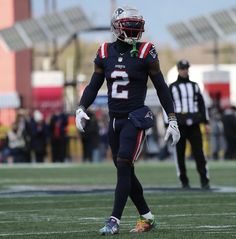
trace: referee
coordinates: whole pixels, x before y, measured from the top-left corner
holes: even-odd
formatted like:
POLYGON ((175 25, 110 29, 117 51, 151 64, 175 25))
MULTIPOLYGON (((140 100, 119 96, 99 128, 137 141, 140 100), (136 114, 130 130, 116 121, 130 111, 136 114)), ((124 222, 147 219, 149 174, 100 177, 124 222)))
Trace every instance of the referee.
POLYGON ((185 163, 185 156, 186 140, 190 141, 193 156, 195 160, 198 173, 199 173, 201 186, 202 189, 208 189, 210 188, 207 168, 206 164, 206 160, 203 151, 203 146, 202 137, 200 129, 200 123, 208 124, 208 114, 205 105, 204 100, 197 83, 190 80, 189 77, 189 71, 190 63, 186 60, 181 60, 177 63, 178 75, 178 79, 169 86, 173 101, 175 106, 175 110, 181 136, 179 141, 176 146, 176 152, 174 152, 174 157, 177 164, 177 172, 178 176, 183 188, 187 189, 190 188, 189 180, 187 174, 185 163))

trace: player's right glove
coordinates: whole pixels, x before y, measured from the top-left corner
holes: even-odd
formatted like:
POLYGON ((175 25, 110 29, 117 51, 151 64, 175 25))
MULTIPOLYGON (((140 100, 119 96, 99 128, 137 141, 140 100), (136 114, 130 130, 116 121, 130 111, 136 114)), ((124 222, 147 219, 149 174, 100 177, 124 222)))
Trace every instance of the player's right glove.
POLYGON ((178 142, 180 138, 180 133, 178 127, 177 121, 175 120, 170 120, 169 123, 164 140, 167 141, 170 136, 172 137, 172 141, 171 146, 175 146, 178 142))
POLYGON ((78 131, 84 132, 83 124, 83 120, 88 120, 90 119, 86 113, 84 111, 83 107, 79 107, 76 111, 76 117, 75 119, 76 123, 76 127, 80 130, 78 131))

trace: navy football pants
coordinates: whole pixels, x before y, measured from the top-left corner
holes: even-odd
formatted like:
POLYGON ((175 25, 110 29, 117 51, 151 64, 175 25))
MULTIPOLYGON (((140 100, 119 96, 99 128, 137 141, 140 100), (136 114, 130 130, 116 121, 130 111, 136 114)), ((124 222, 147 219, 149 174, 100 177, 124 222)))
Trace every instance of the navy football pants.
POLYGON ((144 140, 144 131, 138 129, 134 127, 130 120, 126 118, 111 118, 109 126, 109 142, 111 147, 113 158, 114 163, 117 169, 117 183, 115 191, 115 198, 113 210, 111 215, 119 219, 121 218, 128 196, 130 197, 137 209, 140 215, 147 214, 150 210, 148 207, 143 195, 143 189, 140 183, 135 174, 133 162, 138 156, 140 152, 142 144, 144 140))
POLYGON ((109 129, 109 141, 111 148, 114 162, 116 166, 116 163, 117 157, 130 160, 131 164, 134 160, 136 160, 140 152, 142 143, 143 143, 144 139, 144 131, 136 128, 134 126, 130 120, 126 118, 114 118, 110 120, 109 129))

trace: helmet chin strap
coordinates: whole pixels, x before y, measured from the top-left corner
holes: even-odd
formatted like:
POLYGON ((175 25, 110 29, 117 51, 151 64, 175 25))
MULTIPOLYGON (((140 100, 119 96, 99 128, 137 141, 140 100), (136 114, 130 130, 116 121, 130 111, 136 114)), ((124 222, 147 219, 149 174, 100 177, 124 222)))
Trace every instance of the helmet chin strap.
POLYGON ((131 53, 131 57, 137 57, 138 56, 138 52, 136 44, 136 41, 134 40, 133 39, 132 44, 133 48, 132 49, 130 52, 131 53))

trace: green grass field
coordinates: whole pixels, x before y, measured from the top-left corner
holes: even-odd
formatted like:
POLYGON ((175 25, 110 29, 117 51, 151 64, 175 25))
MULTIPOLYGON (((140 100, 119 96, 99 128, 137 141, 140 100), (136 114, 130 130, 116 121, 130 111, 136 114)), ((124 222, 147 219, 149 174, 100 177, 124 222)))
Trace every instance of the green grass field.
MULTIPOLYGON (((0 238, 29 239, 59 238, 63 239, 82 238, 103 238, 98 233, 98 229, 103 226, 104 221, 111 211, 113 203, 113 192, 93 192, 81 193, 80 190, 106 188, 113 189, 115 182, 115 169, 111 163, 97 164, 35 165, 0 165, 0 238)), ((135 235, 128 232, 135 224, 138 215, 134 207, 129 200, 124 212, 121 224, 120 234, 114 238, 156 238, 169 239, 224 238, 236 238, 236 161, 209 162, 212 190, 208 191, 199 190, 199 182, 194 163, 188 162, 188 170, 193 190, 185 191, 179 189, 179 184, 176 178, 174 163, 169 161, 163 162, 141 162, 136 164, 137 174, 146 189, 153 188, 153 190, 145 190, 146 198, 158 222, 158 229, 147 233, 135 235)))

